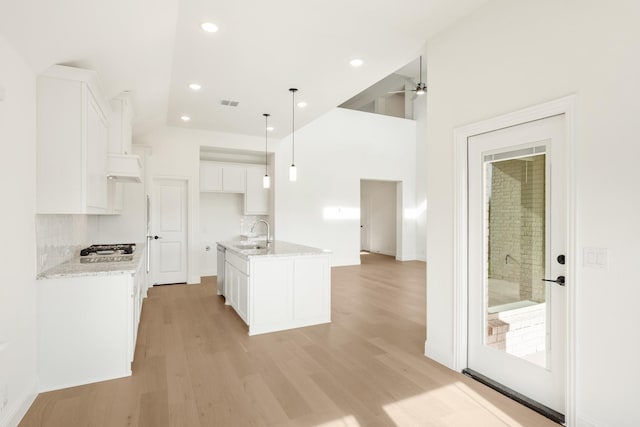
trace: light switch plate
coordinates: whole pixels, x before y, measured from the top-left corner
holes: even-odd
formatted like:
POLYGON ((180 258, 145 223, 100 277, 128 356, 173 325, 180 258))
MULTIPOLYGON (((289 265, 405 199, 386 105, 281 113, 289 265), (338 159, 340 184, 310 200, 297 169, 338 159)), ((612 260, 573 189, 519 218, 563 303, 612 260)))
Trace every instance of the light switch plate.
POLYGON ((583 263, 584 267, 595 268, 600 269, 604 269, 608 267, 608 248, 601 248, 585 247, 583 254, 583 263))

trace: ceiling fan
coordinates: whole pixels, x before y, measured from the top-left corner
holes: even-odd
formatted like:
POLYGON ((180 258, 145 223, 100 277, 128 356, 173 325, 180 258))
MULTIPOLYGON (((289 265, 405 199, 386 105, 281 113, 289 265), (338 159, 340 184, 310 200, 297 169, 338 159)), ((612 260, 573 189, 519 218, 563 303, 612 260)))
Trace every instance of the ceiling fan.
POLYGON ((425 83, 423 82, 422 81, 422 56, 419 57, 420 65, 420 72, 419 76, 420 80, 417 84, 415 88, 416 89, 410 89, 395 91, 387 92, 390 94, 404 93, 411 92, 415 92, 417 96, 418 95, 422 95, 426 92, 427 88, 425 83))

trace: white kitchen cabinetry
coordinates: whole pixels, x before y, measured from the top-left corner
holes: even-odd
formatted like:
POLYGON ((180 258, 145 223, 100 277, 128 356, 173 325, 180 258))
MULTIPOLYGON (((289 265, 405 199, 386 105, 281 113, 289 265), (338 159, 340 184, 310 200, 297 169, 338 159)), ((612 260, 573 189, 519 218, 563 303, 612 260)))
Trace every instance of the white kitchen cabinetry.
POLYGON ((37 213, 48 214, 96 214, 105 213, 107 209, 107 165, 109 105, 105 102, 99 90, 95 72, 71 67, 53 66, 37 78, 37 213))
POLYGON ((246 171, 246 185, 244 213, 247 215, 269 215, 269 189, 265 189, 263 186, 263 179, 265 172, 264 167, 258 166, 247 166, 246 171))
POLYGON ((38 281, 38 323, 39 331, 38 360, 41 391, 53 390, 131 375, 131 363, 133 359, 143 298, 146 294, 144 260, 143 255, 135 273, 119 273, 42 279, 38 281))
POLYGON ((245 323, 249 323, 248 304, 248 272, 249 266, 248 261, 230 252, 225 252, 225 290, 224 294, 226 299, 226 304, 233 307, 245 323))
POLYGON ((245 168, 244 166, 206 161, 200 161, 200 192, 245 193, 245 168))
POLYGON ((225 250, 225 273, 224 290, 225 304, 232 306, 249 328, 248 335, 253 335, 331 322, 331 277, 329 253, 319 249, 276 241, 266 249, 250 250, 248 255, 240 248, 244 242, 218 242, 225 250))
POLYGON ((110 100, 110 104, 112 112, 112 119, 110 120, 109 137, 109 143, 108 152, 115 154, 132 154, 132 124, 133 112, 131 104, 130 95, 126 92, 110 100))
POLYGON ((331 322, 331 287, 329 255, 310 255, 308 256, 274 257, 262 257, 258 256, 250 258, 249 294, 247 299, 249 303, 249 335, 253 335, 324 323, 331 322))

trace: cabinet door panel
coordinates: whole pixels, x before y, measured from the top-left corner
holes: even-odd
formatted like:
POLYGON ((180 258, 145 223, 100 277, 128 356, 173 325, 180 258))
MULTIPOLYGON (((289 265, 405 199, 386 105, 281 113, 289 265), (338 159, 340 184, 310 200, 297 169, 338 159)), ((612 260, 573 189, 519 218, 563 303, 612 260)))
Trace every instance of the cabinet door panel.
POLYGON ((293 263, 291 259, 277 260, 272 258, 266 261, 256 261, 251 264, 251 310, 250 315, 252 324, 267 325, 293 321, 293 303, 292 299, 293 277, 293 263))
POLYGON ((323 317, 330 316, 330 287, 326 286, 327 280, 327 275, 329 271, 328 262, 326 257, 317 258, 308 257, 295 259, 294 276, 294 301, 295 319, 298 321, 323 317))
POLYGON ((218 164, 208 161, 200 161, 200 192, 220 192, 223 188, 223 176, 222 167, 218 164))
POLYGON ((107 206, 107 162, 108 130, 106 121, 92 95, 90 93, 88 97, 87 114, 87 139, 86 143, 87 147, 86 151, 87 161, 87 190, 86 203, 89 208, 100 210, 106 210, 107 206))
POLYGON ((238 166, 228 166, 226 165, 222 167, 223 173, 223 192, 234 193, 245 193, 245 168, 238 166))
POLYGON ((269 212, 269 190, 264 188, 263 187, 263 183, 264 169, 259 167, 248 167, 246 171, 246 182, 245 205, 245 215, 254 214, 267 215, 269 212))
POLYGON ((248 301, 249 297, 248 292, 248 277, 242 273, 238 273, 238 312, 241 317, 245 322, 245 323, 249 324, 248 307, 248 301))

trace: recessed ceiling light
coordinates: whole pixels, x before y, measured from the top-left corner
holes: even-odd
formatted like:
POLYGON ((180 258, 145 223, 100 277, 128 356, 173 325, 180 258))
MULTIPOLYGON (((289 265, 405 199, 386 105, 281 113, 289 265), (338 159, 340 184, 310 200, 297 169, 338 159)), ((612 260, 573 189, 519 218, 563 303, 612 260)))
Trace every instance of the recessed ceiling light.
POLYGON ((298 101, 297 105, 299 108, 303 108, 307 106, 307 103, 303 101, 299 102, 298 101))
POLYGON ((182 121, 187 122, 191 120, 191 117, 186 115, 182 115, 180 118, 182 121))
POLYGON ((270 132, 274 130, 274 127, 272 126, 270 126, 265 129, 270 132))
POLYGON ((201 28, 206 32, 213 33, 218 31, 218 26, 210 22, 205 22, 201 24, 201 28))
POLYGON ((353 59, 350 61, 350 65, 354 67, 361 67, 359 66, 363 65, 363 60, 359 59, 355 58, 357 59, 353 59))
POLYGON ((202 88, 200 84, 194 83, 190 83, 188 87, 194 91, 198 91, 202 88))

